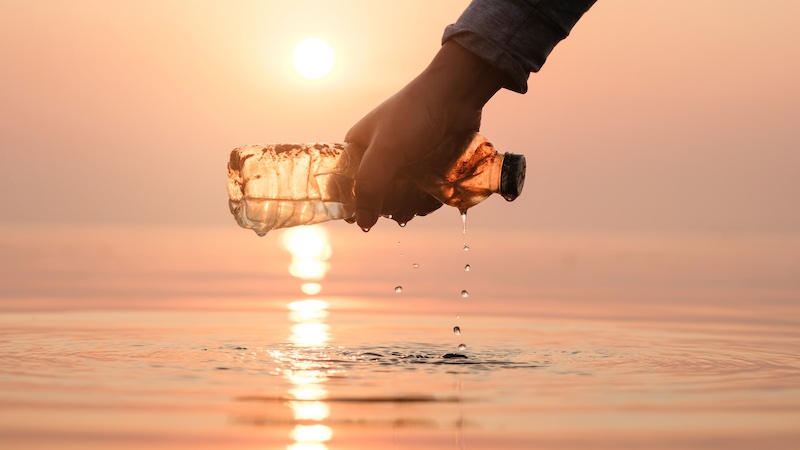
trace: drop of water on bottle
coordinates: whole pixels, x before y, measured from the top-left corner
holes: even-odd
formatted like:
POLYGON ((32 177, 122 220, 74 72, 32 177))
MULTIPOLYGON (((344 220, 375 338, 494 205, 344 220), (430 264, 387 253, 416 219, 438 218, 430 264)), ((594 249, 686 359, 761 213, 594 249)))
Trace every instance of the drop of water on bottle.
POLYGON ((468 272, 471 270, 471 266, 468 264, 466 264, 464 268, 465 271, 468 272))
POLYGON ((400 223, 399 224, 400 227, 405 227, 407 223, 406 222, 402 222, 400 223))
POLYGON ((466 345, 462 343, 463 344, 459 344, 457 348, 459 351, 463 351, 466 350, 467 346, 466 345))
POLYGON ((470 294, 469 293, 467 290, 462 290, 461 292, 461 296, 462 298, 466 298, 469 297, 470 294))
POLYGON ((461 335, 461 330, 459 326, 455 326, 453 329, 454 334, 457 335, 461 335))
POLYGON ((401 286, 397 286, 394 288, 394 292, 397 293, 401 293, 403 291, 403 287, 401 286))
POLYGON ((262 237, 266 236, 267 232, 263 231, 259 232, 256 232, 257 236, 262 237))
POLYGON ((413 263, 412 266, 414 268, 419 268, 419 264, 417 263, 413 263))

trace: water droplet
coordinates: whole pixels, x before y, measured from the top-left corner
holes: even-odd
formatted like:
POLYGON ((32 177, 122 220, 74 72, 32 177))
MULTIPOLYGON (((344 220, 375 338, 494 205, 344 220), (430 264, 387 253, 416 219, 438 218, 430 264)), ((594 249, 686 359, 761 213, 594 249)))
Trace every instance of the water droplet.
POLYGON ((407 223, 406 222, 402 222, 400 223, 399 224, 400 227, 405 227, 407 223))
POLYGON ((453 329, 453 331, 456 335, 460 335, 461 334, 461 330, 459 326, 455 326, 453 329))
POLYGON ((263 231, 259 232, 256 232, 256 233, 259 237, 263 237, 266 236, 267 232, 263 231))
POLYGON ((466 252, 470 251, 469 250, 469 246, 466 245, 466 243, 463 247, 463 251, 466 252))
POLYGON ((403 287, 401 286, 397 286, 394 288, 394 292, 397 293, 401 293, 403 291, 403 287))
POLYGON ((457 348, 459 351, 463 351, 466 350, 467 346, 466 345, 462 343, 463 344, 459 344, 457 348))
POLYGON ((466 290, 462 290, 461 293, 461 297, 464 298, 468 298, 470 295, 468 291, 466 290))
POLYGON ((470 264, 466 264, 464 268, 465 271, 468 272, 472 269, 471 268, 470 264))
POLYGON ((413 263, 412 266, 414 268, 419 268, 419 264, 417 263, 413 263))

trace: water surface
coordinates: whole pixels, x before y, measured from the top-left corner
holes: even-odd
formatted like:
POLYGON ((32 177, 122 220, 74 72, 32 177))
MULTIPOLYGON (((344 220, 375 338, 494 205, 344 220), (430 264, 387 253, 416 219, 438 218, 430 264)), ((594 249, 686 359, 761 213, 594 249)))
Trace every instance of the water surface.
POLYGON ((490 236, 470 229, 468 254, 463 252, 460 231, 431 236, 415 235, 410 227, 344 239, 350 229, 332 228, 333 254, 319 294, 305 295, 287 269, 292 260, 273 235, 262 239, 234 230, 107 229, 32 230, 9 228, 0 239, 3 269, 0 308, 0 445, 3 449, 98 448, 288 448, 294 450, 347 448, 562 449, 676 448, 791 449, 800 446, 800 300, 800 240, 790 236, 648 236, 526 235, 490 236))

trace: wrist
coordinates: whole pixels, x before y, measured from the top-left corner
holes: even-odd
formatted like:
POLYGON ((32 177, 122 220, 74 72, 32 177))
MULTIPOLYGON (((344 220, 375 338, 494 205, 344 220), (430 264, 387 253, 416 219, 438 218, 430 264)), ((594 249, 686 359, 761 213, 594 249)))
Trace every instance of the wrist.
POLYGON ((452 104, 460 104, 467 108, 480 110, 492 96, 502 88, 508 76, 505 72, 490 64, 453 41, 445 43, 421 76, 433 80, 436 94, 442 96, 443 100, 452 104))

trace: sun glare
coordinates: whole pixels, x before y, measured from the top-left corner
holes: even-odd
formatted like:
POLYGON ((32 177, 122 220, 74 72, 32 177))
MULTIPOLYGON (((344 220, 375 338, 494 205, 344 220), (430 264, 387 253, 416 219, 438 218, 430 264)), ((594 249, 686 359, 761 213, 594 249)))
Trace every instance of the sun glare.
POLYGON ((295 68, 301 76, 310 79, 316 79, 326 76, 331 70, 334 63, 334 54, 333 50, 329 44, 322 40, 317 38, 309 38, 299 43, 295 48, 293 55, 293 63, 295 68))
MULTIPOLYGON (((326 231, 323 227, 313 225, 309 226, 286 229, 282 236, 282 246, 292 254, 292 261, 288 269, 291 275, 305 281, 322 280, 325 276, 330 267, 329 261, 332 251, 326 231)), ((307 282, 300 288, 308 295, 314 295, 320 292, 321 284, 307 282)))

